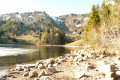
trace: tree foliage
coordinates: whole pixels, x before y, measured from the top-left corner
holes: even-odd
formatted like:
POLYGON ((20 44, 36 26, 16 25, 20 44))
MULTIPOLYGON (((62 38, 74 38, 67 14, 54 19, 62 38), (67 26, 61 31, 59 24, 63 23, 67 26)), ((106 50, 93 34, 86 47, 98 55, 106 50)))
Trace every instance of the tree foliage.
POLYGON ((99 26, 100 22, 99 10, 99 6, 97 5, 98 6, 93 5, 91 10, 92 10, 89 16, 89 19, 86 26, 85 31, 85 40, 88 40, 87 36, 88 38, 88 35, 89 31, 93 28, 95 28, 95 29, 99 26))
POLYGON ((90 45, 98 48, 99 47, 111 50, 114 49, 114 51, 118 50, 120 53, 120 44, 119 46, 120 36, 119 38, 120 34, 120 1, 118 0, 114 0, 114 2, 113 4, 113 0, 104 0, 100 7, 97 5, 96 7, 94 4, 91 10, 91 12, 89 16, 89 20, 87 22, 87 26, 86 24, 84 39, 87 40, 90 45))
POLYGON ((60 31, 56 37, 55 41, 57 45, 58 44, 65 44, 66 40, 65 33, 64 31, 60 31))

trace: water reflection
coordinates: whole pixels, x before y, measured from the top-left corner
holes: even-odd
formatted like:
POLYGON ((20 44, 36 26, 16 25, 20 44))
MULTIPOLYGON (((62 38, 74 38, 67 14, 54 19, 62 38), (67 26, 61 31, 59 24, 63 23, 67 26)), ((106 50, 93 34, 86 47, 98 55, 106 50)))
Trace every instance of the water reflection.
POLYGON ((14 64, 18 64, 26 62, 31 62, 36 60, 45 59, 56 57, 60 56, 67 53, 67 54, 70 53, 71 49, 62 47, 58 47, 44 46, 36 47, 38 46, 14 46, 13 49, 14 47, 17 48, 32 49, 37 49, 39 50, 31 53, 21 54, 20 54, 16 56, 12 55, 14 56, 6 56, 0 57, 0 66, 6 66, 14 64))

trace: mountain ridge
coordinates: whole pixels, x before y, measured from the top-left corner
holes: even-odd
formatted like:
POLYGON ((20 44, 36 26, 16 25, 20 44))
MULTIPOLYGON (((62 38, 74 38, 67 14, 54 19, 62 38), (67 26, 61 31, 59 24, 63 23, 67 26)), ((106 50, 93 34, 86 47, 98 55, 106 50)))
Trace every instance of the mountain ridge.
POLYGON ((32 12, 27 12, 21 13, 17 12, 13 13, 1 14, 0 17, 0 21, 5 21, 10 20, 8 21, 22 22, 26 25, 28 26, 32 26, 38 29, 40 29, 44 31, 46 28, 57 28, 63 30, 67 31, 66 32, 70 31, 71 32, 78 32, 78 30, 80 30, 79 32, 84 28, 86 24, 86 20, 88 19, 88 15, 90 14, 70 14, 64 15, 57 17, 51 16, 44 11, 36 11, 32 12))

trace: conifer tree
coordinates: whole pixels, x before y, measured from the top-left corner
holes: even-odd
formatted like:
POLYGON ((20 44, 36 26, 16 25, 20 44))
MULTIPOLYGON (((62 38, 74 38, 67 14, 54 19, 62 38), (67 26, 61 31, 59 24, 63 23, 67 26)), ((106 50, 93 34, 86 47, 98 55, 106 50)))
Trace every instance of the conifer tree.
POLYGON ((59 32, 55 39, 56 44, 61 44, 61 36, 59 32))
POLYGON ((38 38, 41 40, 41 32, 39 30, 38 38))
POLYGON ((84 36, 85 40, 89 40, 88 39, 87 37, 91 35, 89 34, 88 36, 89 31, 94 28, 95 28, 96 30, 99 25, 100 21, 99 10, 99 6, 97 5, 98 6, 93 5, 91 10, 92 10, 89 16, 89 20, 87 22, 86 29, 85 27, 85 32, 84 36))

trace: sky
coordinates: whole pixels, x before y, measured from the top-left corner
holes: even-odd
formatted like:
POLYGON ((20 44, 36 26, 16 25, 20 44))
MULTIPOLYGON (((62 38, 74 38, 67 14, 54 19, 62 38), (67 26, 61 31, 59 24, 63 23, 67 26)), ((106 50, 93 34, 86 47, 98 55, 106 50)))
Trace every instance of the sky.
POLYGON ((69 14, 73 13, 77 14, 88 13, 91 11, 91 8, 93 4, 101 4, 103 0, 0 0, 0 14, 10 13, 17 12, 23 13, 24 12, 42 11, 44 11, 50 15, 53 16, 57 16, 69 14))

